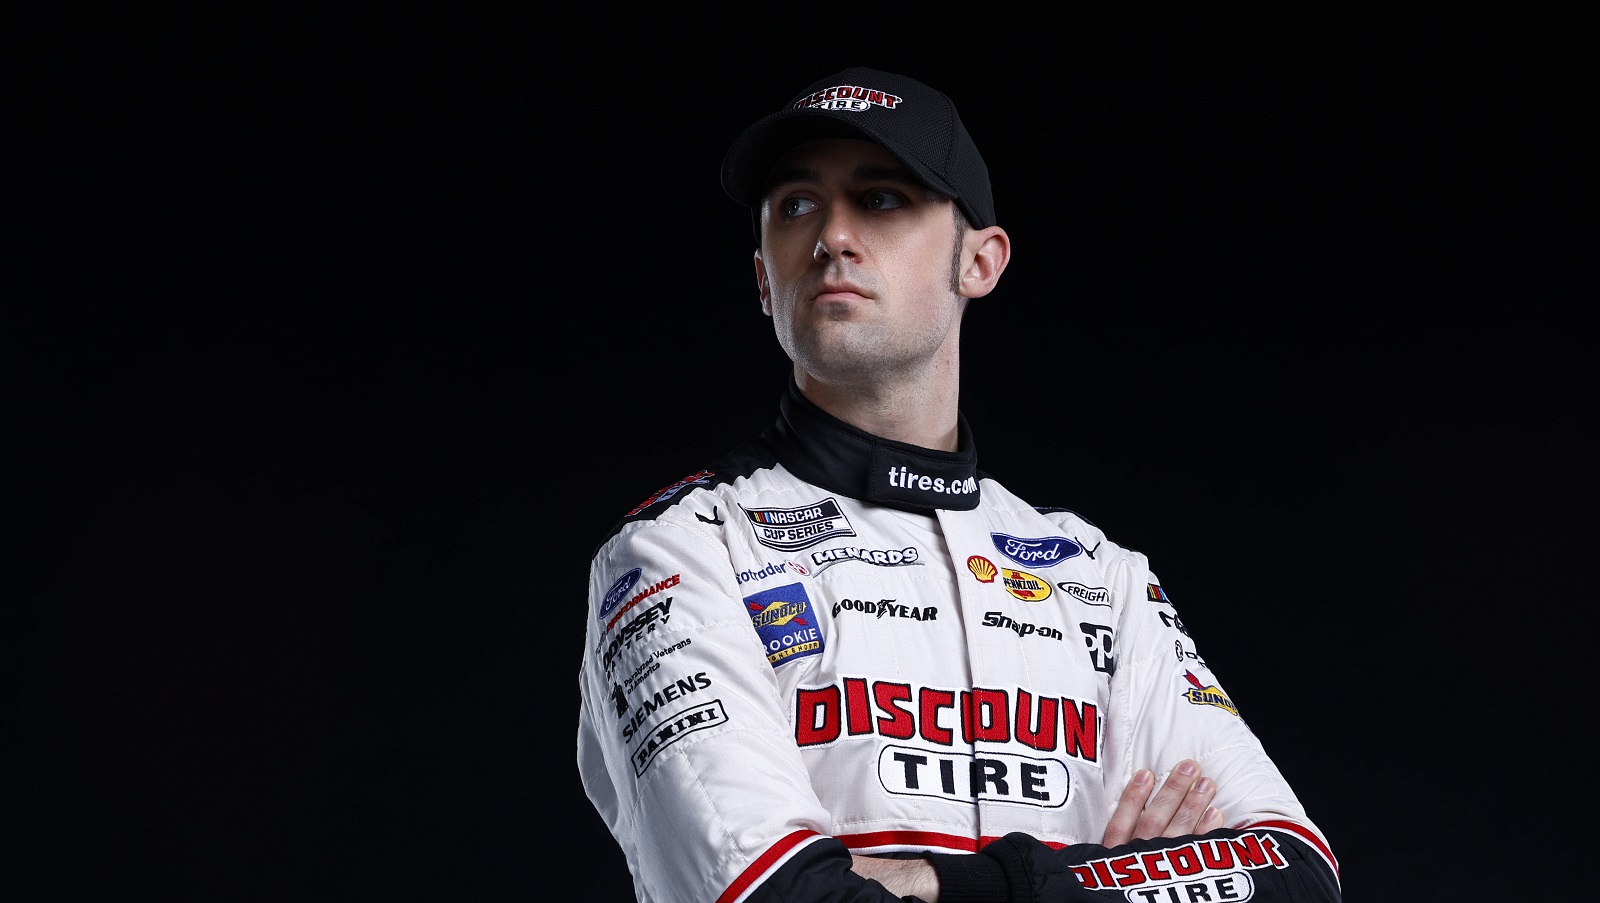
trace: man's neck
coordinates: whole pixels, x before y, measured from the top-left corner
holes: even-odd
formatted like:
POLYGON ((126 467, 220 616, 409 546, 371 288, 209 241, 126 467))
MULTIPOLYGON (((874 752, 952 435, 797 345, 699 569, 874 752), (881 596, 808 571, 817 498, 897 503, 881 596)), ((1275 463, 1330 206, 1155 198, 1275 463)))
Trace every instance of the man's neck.
POLYGON ((796 367, 795 378, 798 388, 807 399, 831 415, 857 428, 879 437, 934 450, 956 451, 958 442, 957 424, 959 400, 958 384, 955 378, 854 385, 830 384, 796 367))

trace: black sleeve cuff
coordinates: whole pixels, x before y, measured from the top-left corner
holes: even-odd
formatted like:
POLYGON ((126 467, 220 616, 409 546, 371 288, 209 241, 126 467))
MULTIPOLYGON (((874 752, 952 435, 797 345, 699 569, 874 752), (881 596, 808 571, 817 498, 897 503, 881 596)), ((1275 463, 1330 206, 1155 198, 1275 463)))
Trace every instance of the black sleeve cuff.
POLYGON ((956 854, 930 853, 925 855, 938 876, 940 903, 994 903, 1011 899, 1009 883, 1001 864, 989 856, 978 854, 956 854))

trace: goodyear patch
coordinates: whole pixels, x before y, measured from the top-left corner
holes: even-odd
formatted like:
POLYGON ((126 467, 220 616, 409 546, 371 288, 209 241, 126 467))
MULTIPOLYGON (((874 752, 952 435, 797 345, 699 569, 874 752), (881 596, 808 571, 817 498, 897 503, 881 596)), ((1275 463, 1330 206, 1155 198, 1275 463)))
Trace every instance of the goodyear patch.
POLYGON ((822 653, 824 641, 809 598, 802 583, 792 583, 756 593, 743 599, 770 663, 775 668, 801 658, 822 653))

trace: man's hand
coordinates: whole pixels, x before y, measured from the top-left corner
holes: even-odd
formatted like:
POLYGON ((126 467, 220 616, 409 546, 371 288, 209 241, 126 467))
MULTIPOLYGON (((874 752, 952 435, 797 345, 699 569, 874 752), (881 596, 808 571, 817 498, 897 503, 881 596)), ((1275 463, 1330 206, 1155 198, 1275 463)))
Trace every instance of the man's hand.
POLYGON ((1126 787, 1105 831, 1102 844, 1108 847, 1117 846, 1135 839, 1202 834, 1223 826, 1223 813, 1209 806, 1217 790, 1215 782, 1202 776, 1198 762, 1186 759, 1177 764, 1160 790, 1151 796, 1155 788, 1154 774, 1148 769, 1140 769, 1126 787))

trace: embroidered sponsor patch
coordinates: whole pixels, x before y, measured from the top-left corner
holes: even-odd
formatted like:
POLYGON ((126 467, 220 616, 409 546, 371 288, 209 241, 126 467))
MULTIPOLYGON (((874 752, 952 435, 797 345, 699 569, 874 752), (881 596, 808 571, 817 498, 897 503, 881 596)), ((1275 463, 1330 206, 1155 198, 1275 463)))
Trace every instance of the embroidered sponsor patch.
POLYGON ((755 581, 786 573, 790 566, 788 562, 779 563, 769 562, 764 562, 760 568, 751 568, 739 571, 735 575, 736 579, 739 584, 755 581))
POLYGON ((822 550, 810 554, 817 574, 836 564, 852 561, 862 562, 880 567, 895 567, 921 565, 919 550, 914 547, 882 550, 851 547, 842 547, 822 550))
POLYGON ((630 755, 636 776, 641 776, 659 753, 668 746, 690 733, 724 724, 729 720, 720 698, 715 699, 680 710, 656 723, 633 750, 630 755))
POLYGON ((1064 638, 1063 632, 1059 629, 1048 625, 1040 625, 1015 620, 997 611, 985 612, 982 624, 987 627, 995 627, 1013 630, 1021 638, 1031 636, 1036 636, 1061 642, 1064 638))
POLYGON ((992 583, 999 571, 993 563, 983 556, 973 555, 966 560, 966 566, 978 581, 982 583, 992 583))
POLYGON ((1115 630, 1110 626, 1086 621, 1078 623, 1094 670, 1113 676, 1116 667, 1115 652, 1115 630))
POLYGON ((636 515, 648 507, 657 503, 669 500, 685 489, 698 485, 708 485, 711 478, 715 476, 714 472, 703 470, 677 481, 657 491, 629 511, 626 516, 630 517, 636 515))
POLYGON ((1267 832, 1246 832, 1237 837, 1176 841, 1136 855, 1092 859, 1080 865, 1070 866, 1080 885, 1087 891, 1120 891, 1129 901, 1247 901, 1254 897, 1255 883, 1252 873, 1258 870, 1282 870, 1290 865, 1279 847, 1279 840, 1267 832))
POLYGON ((1069 766, 1061 760, 1026 756, 1001 751, 986 751, 979 754, 893 745, 885 745, 879 753, 878 766, 879 783, 887 793, 901 796, 928 797, 968 804, 979 802, 1007 803, 1043 808, 1061 808, 1071 800, 1073 785, 1069 766))
POLYGON ((597 616, 599 620, 605 620, 628 595, 630 591, 642 575, 642 569, 636 566, 625 573, 615 581, 605 594, 597 616))
MULTIPOLYGON (((675 574, 641 588, 605 621, 604 634, 608 634, 629 611, 637 607, 640 602, 665 590, 679 585, 681 581, 681 574, 675 574)), ((634 588, 640 569, 636 568, 623 577, 633 577, 624 585, 620 579, 609 592, 601 614, 603 621, 606 614, 605 608, 614 606, 634 588), (619 588, 623 589, 622 595, 613 600, 610 595, 619 588)))
MULTIPOLYGON (((1100 767, 1103 737, 1102 720, 1097 704, 1048 693, 1036 693, 1024 687, 967 689, 922 686, 899 679, 874 680, 846 675, 830 685, 795 689, 795 741, 800 748, 824 746, 842 739, 874 734, 896 742, 916 737, 946 748, 976 743, 1018 743, 1044 754, 1065 756, 1083 764, 1100 767)), ((1011 774, 1026 784, 1027 776, 1011 774)))
POLYGON ((823 652, 824 641, 807 593, 801 583, 792 583, 747 596, 743 600, 770 662, 774 667, 823 652))
POLYGON ((1108 588, 1102 587, 1091 587, 1085 584, 1076 582, 1060 582, 1055 585, 1063 593, 1088 605, 1102 607, 1110 607, 1108 588))
POLYGON ((759 542, 767 547, 783 551, 795 551, 815 545, 831 538, 857 535, 835 499, 829 498, 814 504, 791 508, 742 508, 759 542))
POLYGON ((845 598, 833 603, 831 613, 834 618, 838 618, 841 612, 859 612, 867 615, 871 615, 880 620, 886 618, 920 621, 932 621, 937 619, 938 611, 937 606, 919 606, 899 603, 894 599, 869 600, 851 599, 845 598))
POLYGON ((1205 685, 1190 671, 1185 670, 1185 678, 1193 686, 1182 694, 1191 704, 1199 705, 1216 706, 1238 717, 1238 711, 1229 698, 1215 685, 1205 685))
MULTIPOLYGON (((602 666, 608 678, 612 676, 621 653, 632 648, 643 637, 653 633, 669 621, 673 597, 668 596, 650 605, 634 607, 634 617, 626 622, 615 634, 602 639, 596 651, 601 657, 602 666)), ((624 613, 619 613, 616 619, 621 619, 624 613)))
POLYGON ((1038 602, 1049 598, 1053 590, 1051 584, 1031 573, 1009 568, 1000 568, 1000 580, 1006 591, 1014 597, 1027 602, 1038 602))
POLYGON ((995 532, 990 535, 995 547, 1001 554, 1024 567, 1047 568, 1081 554, 1084 550, 1076 541, 1063 536, 1026 538, 995 532))
POLYGON ((879 89, 853 85, 840 85, 819 90, 794 102, 794 108, 810 108, 859 112, 877 107, 894 111, 901 102, 901 97, 879 89))
POLYGON ((1162 587, 1157 584, 1147 584, 1147 601, 1171 604, 1162 587))

